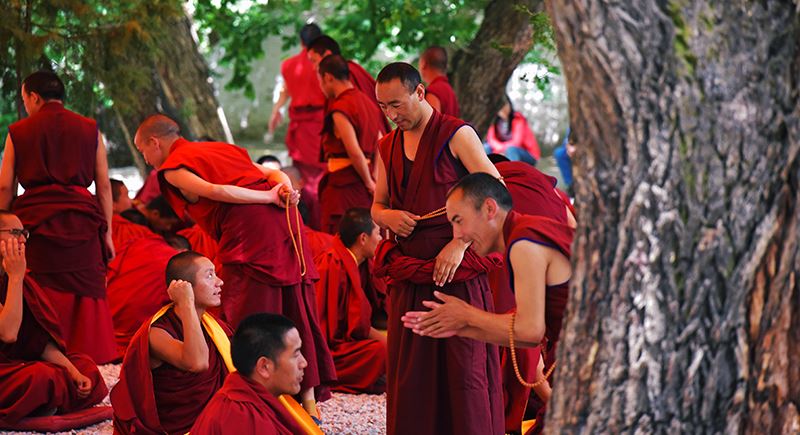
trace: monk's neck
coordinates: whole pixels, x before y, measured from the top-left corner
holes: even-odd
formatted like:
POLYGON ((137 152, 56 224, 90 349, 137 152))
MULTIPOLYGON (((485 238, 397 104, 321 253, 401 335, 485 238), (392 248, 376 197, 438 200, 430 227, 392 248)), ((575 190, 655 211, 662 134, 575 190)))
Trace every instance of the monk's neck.
POLYGON ((205 307, 195 306, 195 310, 197 314, 198 318, 198 319, 202 319, 202 318, 206 311, 206 309, 205 307))
POLYGON ((357 265, 360 265, 365 259, 363 255, 362 256, 359 250, 354 247, 346 247, 347 250, 350 254, 357 265))
POLYGON ((495 237, 495 242, 491 252, 501 253, 501 254, 505 253, 506 246, 504 234, 504 227, 508 216, 508 212, 500 209, 495 217, 492 227, 496 230, 495 237))
POLYGON ((340 82, 334 85, 334 88, 335 98, 338 98, 341 94, 354 87, 352 83, 350 81, 346 81, 344 82, 340 82))
POLYGON ((440 77, 446 76, 445 75, 445 74, 438 71, 431 71, 427 74, 428 76, 425 80, 428 85, 429 85, 434 81, 440 77))
POLYGON ((433 108, 425 101, 423 101, 421 110, 423 113, 420 119, 419 123, 410 129, 404 132, 406 138, 415 140, 413 142, 417 142, 424 132, 433 114, 433 108))

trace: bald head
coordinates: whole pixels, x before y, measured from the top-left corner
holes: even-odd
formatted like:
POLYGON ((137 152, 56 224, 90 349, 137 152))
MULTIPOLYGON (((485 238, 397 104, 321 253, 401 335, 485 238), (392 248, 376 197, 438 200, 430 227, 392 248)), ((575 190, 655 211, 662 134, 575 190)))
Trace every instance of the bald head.
POLYGON ((443 74, 447 72, 447 65, 448 59, 446 50, 440 46, 431 46, 424 51, 420 57, 420 62, 424 64, 428 68, 435 70, 443 74))
POLYGON ((152 136, 158 137, 175 136, 179 135, 180 129, 177 123, 170 118, 162 114, 156 114, 148 117, 142 122, 137 130, 137 136, 143 139, 152 136))
POLYGON ((179 137, 180 129, 178 125, 175 121, 164 115, 160 114, 156 114, 148 117, 141 123, 134 138, 134 143, 136 147, 143 155, 148 164, 156 168, 160 167, 168 155, 170 147, 179 137))

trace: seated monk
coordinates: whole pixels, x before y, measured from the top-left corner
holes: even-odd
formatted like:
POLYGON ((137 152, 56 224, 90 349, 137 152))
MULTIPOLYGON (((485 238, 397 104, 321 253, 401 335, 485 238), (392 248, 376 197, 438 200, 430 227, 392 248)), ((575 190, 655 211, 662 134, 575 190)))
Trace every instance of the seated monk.
POLYGON ((180 251, 191 249, 184 237, 172 235, 167 239, 152 233, 150 235, 133 240, 117 251, 117 255, 109 264, 107 275, 107 296, 114 326, 114 333, 119 357, 122 358, 132 338, 143 322, 149 319, 162 307, 170 301, 163 275, 169 260, 180 251), (182 241, 186 246, 178 246, 182 241))
POLYGON ((317 304, 321 328, 331 350, 338 380, 333 385, 333 390, 348 393, 383 393, 385 389, 386 357, 386 337, 371 326, 372 308, 363 288, 359 268, 366 260, 374 257, 377 245, 381 238, 379 227, 374 223, 367 208, 353 208, 346 211, 340 222, 338 235, 334 238, 332 248, 314 259, 321 278, 317 283, 317 304))
POLYGON ((111 392, 111 400, 114 411, 114 433, 155 433, 184 434, 189 430, 197 417, 214 394, 222 385, 226 376, 233 369, 229 356, 229 330, 206 311, 210 308, 220 306, 222 281, 216 276, 214 266, 210 260, 193 251, 186 251, 171 257, 166 268, 166 282, 170 283, 167 291, 173 304, 165 306, 149 320, 145 322, 133 337, 123 360, 119 382, 111 392))
MULTIPOLYGON (((239 325, 231 341, 232 362, 238 371, 228 375, 223 386, 214 396, 200 415, 192 428, 190 433, 203 434, 282 434, 290 435, 308 433, 309 423, 305 425, 289 412, 279 399, 281 395, 297 395, 301 389, 300 383, 307 363, 301 352, 301 339, 298 331, 289 319, 279 314, 259 313, 245 318, 239 325)), ((312 420, 305 413, 307 423, 312 420)))
POLYGON ((112 210, 114 214, 118 214, 125 210, 132 208, 133 204, 131 199, 129 196, 129 192, 123 181, 112 178, 110 180, 112 199, 112 210))
POLYGON ((56 313, 43 290, 26 273, 25 243, 27 234, 18 218, 9 212, 1 211, 0 216, 0 253, 2 260, 0 283, 0 385, 0 429, 12 429, 22 418, 30 416, 59 414, 88 408, 102 401, 108 391, 105 383, 94 361, 85 354, 66 352, 56 313))

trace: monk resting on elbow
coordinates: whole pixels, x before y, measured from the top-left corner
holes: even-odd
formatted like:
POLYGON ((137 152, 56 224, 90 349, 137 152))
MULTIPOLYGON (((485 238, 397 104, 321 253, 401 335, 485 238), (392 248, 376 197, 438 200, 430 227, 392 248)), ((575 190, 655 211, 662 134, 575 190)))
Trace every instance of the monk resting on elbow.
POLYGON ((68 412, 90 407, 102 401, 108 391, 94 361, 85 354, 66 352, 55 310, 39 285, 26 275, 26 257, 25 244, 28 234, 15 214, 0 210, 0 254, 2 261, 0 271, 0 355, 0 429, 14 429, 14 425, 24 417, 68 412))

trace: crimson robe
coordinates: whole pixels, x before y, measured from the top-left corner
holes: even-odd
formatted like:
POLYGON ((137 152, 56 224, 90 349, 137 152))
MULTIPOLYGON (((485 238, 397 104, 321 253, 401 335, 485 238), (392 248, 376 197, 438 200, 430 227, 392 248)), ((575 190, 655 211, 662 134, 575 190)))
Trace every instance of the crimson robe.
POLYGON ((192 250, 201 254, 213 262, 217 256, 218 248, 217 242, 213 238, 203 231, 200 227, 196 225, 183 229, 176 233, 186 238, 189 242, 192 250))
POLYGON ((148 204, 153 199, 160 195, 160 193, 157 176, 157 170, 151 170, 145 179, 142 186, 133 198, 142 204, 148 204))
POLYGON ((444 114, 449 115, 456 118, 460 117, 460 110, 456 94, 452 88, 446 75, 440 75, 430 82, 426 88, 426 93, 430 93, 438 98, 440 103, 440 112, 444 114))
POLYGON ((9 131, 15 150, 15 173, 25 192, 12 203, 12 210, 31 233, 27 243, 27 263, 31 276, 58 301, 61 328, 69 349, 86 353, 99 363, 109 362, 116 356, 110 312, 105 297, 105 272, 109 252, 104 239, 108 224, 96 198, 86 189, 94 180, 96 162, 98 129, 95 121, 67 110, 59 102, 47 102, 37 113, 11 125, 9 131))
MULTIPOLYGON (((94 361, 87 355, 75 352, 67 353, 64 341, 61 337, 60 327, 55 309, 49 302, 47 295, 33 279, 26 275, 23 284, 23 314, 17 342, 11 343, 0 343, 0 429, 14 429, 15 424, 35 411, 43 409, 58 409, 58 413, 66 413, 90 407, 102 401, 108 391, 105 383, 94 361), (78 370, 92 381, 92 390, 86 398, 80 398, 73 380, 65 367, 41 360, 42 353, 49 342, 61 350, 78 370)), ((5 275, 0 280, 0 301, 6 301, 9 276, 5 275)))
POLYGON ((381 342, 370 337, 372 310, 368 299, 361 285, 359 266, 351 252, 346 248, 339 237, 335 237, 331 248, 314 259, 322 278, 317 283, 317 305, 319 312, 320 326, 327 339, 334 361, 338 380, 333 387, 334 391, 349 393, 384 393, 385 387, 384 376, 386 372, 386 346, 381 342))
POLYGON ((315 258, 332 247, 334 236, 330 234, 319 231, 316 231, 304 225, 304 234, 309 244, 312 254, 312 258, 315 258))
MULTIPOLYGON (((432 272, 425 283, 417 283, 399 276, 390 275, 389 295, 387 391, 387 426, 389 434, 433 434, 448 433, 471 434, 503 434, 503 416, 498 353, 496 346, 461 337, 438 339, 418 336, 403 326, 400 318, 408 311, 425 311, 422 301, 434 300, 433 290, 455 296, 482 310, 493 311, 492 298, 485 273, 478 271, 475 275, 461 282, 453 282, 439 288, 432 283, 432 272)), ((379 147, 385 165, 391 208, 407 210, 420 216, 444 206, 447 192, 468 171, 451 155, 449 141, 458 129, 467 125, 462 121, 434 111, 423 132, 414 162, 405 159, 402 131, 395 130, 382 140, 379 147)), ((410 237, 398 239, 400 254, 423 260, 433 259, 452 238, 452 229, 445 215, 419 221, 410 237)), ((385 266, 376 260, 376 268, 385 266)))
MULTIPOLYGON (((326 112, 322 138, 322 149, 325 160, 332 158, 349 158, 343 141, 335 136, 333 114, 338 113, 346 117, 354 129, 358 143, 366 159, 372 159, 379 135, 382 131, 382 112, 374 106, 365 94, 354 88, 349 88, 329 102, 326 112)), ((355 207, 370 208, 372 204, 372 195, 367 189, 362 179, 352 165, 333 172, 327 171, 320 184, 319 191, 321 210, 321 230, 330 234, 337 234, 340 217, 349 209, 355 207)))
POLYGON ((251 162, 246 150, 232 145, 218 142, 192 143, 180 137, 170 148, 169 156, 160 168, 161 191, 178 214, 188 213, 204 231, 218 242, 217 262, 221 265, 219 276, 225 283, 222 295, 222 318, 234 327, 248 315, 259 312, 279 313, 289 317, 297 327, 302 341, 302 352, 308 362, 302 385, 304 389, 335 380, 335 371, 330 352, 318 324, 313 282, 319 278, 313 263, 310 246, 302 235, 302 227, 297 226, 297 208, 290 209, 291 230, 287 223, 286 210, 276 205, 223 203, 203 198, 193 204, 187 203, 179 191, 167 182, 163 175, 164 171, 181 168, 186 168, 208 182, 266 191, 273 186, 251 162), (292 235, 299 244, 295 252, 292 235), (304 264, 306 271, 305 276, 300 275, 304 264))
POLYGON ((305 433, 302 427, 278 400, 261 385, 235 371, 227 377, 223 386, 214 396, 197 419, 190 433, 214 435, 235 434, 295 435, 305 433))
MULTIPOLYGON (((546 217, 524 215, 512 210, 508 215, 503 226, 503 233, 506 249, 506 262, 512 293, 514 289, 514 273, 513 266, 509 260, 509 253, 514 244, 523 240, 539 244, 556 250, 569 259, 571 255, 571 245, 574 235, 574 230, 565 223, 546 217)), ((547 285, 545 291, 545 350, 544 373, 548 372, 555 362, 556 352, 564 313, 568 299, 569 281, 554 285, 547 285)), ((539 433, 543 430, 545 419, 546 404, 539 402, 536 406, 536 424, 526 433, 539 433)), ((530 380, 535 373, 541 353, 538 346, 530 357, 527 371, 521 368, 522 374, 530 380)), ((552 387, 554 378, 551 374, 549 381, 552 387)))
POLYGON ((146 226, 134 223, 117 214, 113 214, 112 219, 112 237, 116 254, 118 255, 125 245, 134 240, 153 236, 155 233, 146 226))
MULTIPOLYGON (((557 192, 555 178, 545 174, 527 163, 515 161, 496 163, 496 168, 503 178, 513 201, 513 210, 528 215, 546 217, 567 225, 567 205, 557 192)), ((527 408, 538 408, 540 400, 531 390, 518 382, 511 363, 510 354, 508 347, 500 347, 506 426, 506 431, 519 431, 527 408), (535 395, 531 404, 528 398, 535 395)), ((506 313, 516 309, 516 301, 509 282, 507 266, 504 262, 503 267, 489 272, 489 280, 493 293, 496 312, 506 313)), ((518 365, 523 373, 535 373, 539 350, 538 348, 518 348, 516 352, 518 365)))
POLYGON ((147 237, 134 240, 130 242, 117 252, 116 256, 109 264, 107 289, 109 305, 112 313, 115 337, 119 358, 123 357, 132 337, 144 322, 151 317, 163 306, 170 302, 165 279, 165 272, 168 260, 179 252, 166 243, 162 237, 152 234, 147 237))
MULTIPOLYGON (((183 341, 183 325, 175 310, 171 307, 151 325, 150 320, 146 320, 132 338, 121 367, 119 382, 111 391, 111 400, 114 411, 114 433, 125 434, 139 433, 152 434, 185 434, 191 427, 200 413, 213 396, 222 386, 225 378, 228 374, 228 369, 221 354, 205 328, 201 328, 209 350, 209 368, 199 373, 184 371, 165 362, 155 369, 150 369, 150 358, 149 335, 151 327, 161 328, 177 340, 183 341)), ((219 322, 227 336, 231 337, 232 333, 223 322, 219 322)))
MULTIPOLYGON (((377 100, 375 89, 376 85, 376 81, 369 72, 368 72, 359 64, 352 60, 348 60, 347 62, 350 75, 350 80, 356 89, 364 93, 371 100, 373 105, 380 111, 380 107, 377 100)), ((381 123, 383 127, 381 131, 383 134, 390 132, 390 126, 386 117, 382 115, 381 118, 381 123)))

